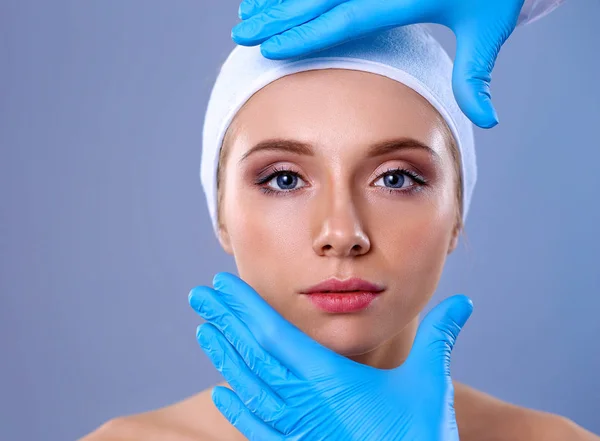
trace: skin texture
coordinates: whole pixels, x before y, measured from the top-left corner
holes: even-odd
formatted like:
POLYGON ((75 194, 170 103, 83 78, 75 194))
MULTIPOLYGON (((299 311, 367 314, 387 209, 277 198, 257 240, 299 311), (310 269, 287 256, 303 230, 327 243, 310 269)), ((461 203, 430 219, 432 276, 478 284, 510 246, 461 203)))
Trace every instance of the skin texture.
MULTIPOLYGON (((421 311, 435 292, 447 255, 456 247, 457 235, 456 176, 443 122, 432 107, 412 89, 382 76, 362 72, 332 69, 306 72, 282 78, 255 94, 238 115, 238 134, 226 161, 222 192, 221 244, 235 259, 240 276, 288 320, 325 346, 358 362, 381 368, 392 368, 402 363, 410 351, 421 311), (332 315, 320 312, 299 292, 323 280, 334 276, 343 279, 354 276, 385 286, 386 290, 363 313, 332 315), (295 139, 312 145, 314 157, 278 151, 258 151, 239 163, 242 156, 259 141, 278 138, 295 139), (375 157, 367 155, 368 147, 381 141, 406 137, 415 139, 430 147, 434 153, 414 148, 401 150, 375 157), (274 168, 293 170, 302 180, 290 186, 295 190, 282 190, 275 178, 268 184, 255 185, 258 179, 269 176, 274 168), (404 184, 385 184, 382 174, 397 167, 408 169, 424 177, 428 184, 421 185, 407 176, 404 184), (279 190, 278 194, 264 194, 260 188, 269 187, 279 190)), ((389 176, 398 180, 404 175, 396 173, 389 176)))
MULTIPOLYGON (((362 72, 333 70, 302 72, 277 80, 255 94, 238 113, 227 137, 220 187, 220 243, 235 259, 239 275, 287 319, 323 345, 358 362, 385 369, 398 366, 405 360, 413 344, 420 313, 435 291, 447 256, 455 249, 460 231, 459 179, 449 133, 441 117, 420 95, 403 85, 381 76, 362 72), (344 279, 354 275, 385 286, 385 291, 366 309, 358 313, 331 315, 318 310, 298 292, 332 276, 344 279), (275 150, 255 152, 240 163, 241 158, 260 141, 285 138, 310 144, 314 154, 310 156, 275 150), (366 155, 370 145, 386 140, 409 137, 430 147, 433 153, 414 148, 398 150, 376 157, 366 155), (383 174, 398 167, 413 171, 426 179, 424 186, 409 177, 386 183, 383 174), (299 173, 299 180, 271 178, 268 182, 256 183, 272 174, 274 167, 299 173), (283 194, 264 194, 265 186, 283 194)), ((564 418, 515 406, 455 382, 455 407, 461 441, 556 440, 591 441, 600 439, 564 418)), ((241 441, 245 439, 214 407, 208 389, 180 402, 154 411, 112 420, 82 440, 89 441, 159 440, 164 441, 241 441)))

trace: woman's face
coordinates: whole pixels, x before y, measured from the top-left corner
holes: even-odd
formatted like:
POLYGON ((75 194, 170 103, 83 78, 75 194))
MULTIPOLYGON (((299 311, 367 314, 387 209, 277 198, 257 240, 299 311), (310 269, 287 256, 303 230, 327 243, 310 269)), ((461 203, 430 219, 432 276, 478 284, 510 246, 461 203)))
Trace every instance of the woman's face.
POLYGON ((419 314, 435 291, 448 253, 455 248, 457 215, 455 172, 441 117, 420 95, 402 84, 378 75, 357 71, 330 69, 299 73, 279 79, 255 94, 238 113, 235 122, 235 134, 224 168, 221 244, 235 259, 240 277, 248 283, 280 314, 323 345, 350 358, 371 352, 416 326, 419 314), (315 307, 301 291, 330 277, 341 279, 358 277, 386 287, 366 309, 353 313, 327 313, 315 307), (280 140, 279 147, 251 151, 261 142, 280 140), (429 147, 423 149, 410 139, 429 147))

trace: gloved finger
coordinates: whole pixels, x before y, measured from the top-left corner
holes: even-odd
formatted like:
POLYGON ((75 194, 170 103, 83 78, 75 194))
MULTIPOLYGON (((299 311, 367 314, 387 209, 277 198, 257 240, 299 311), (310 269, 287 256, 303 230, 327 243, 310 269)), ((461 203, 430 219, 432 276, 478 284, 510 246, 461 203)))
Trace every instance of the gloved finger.
POLYGON ((263 299, 253 288, 237 276, 227 272, 219 272, 213 279, 213 285, 221 295, 222 299, 248 328, 262 347, 279 361, 300 379, 307 379, 316 371, 323 372, 331 358, 335 358, 336 363, 329 363, 329 365, 341 365, 349 360, 321 345, 284 318, 263 299), (283 340, 287 344, 280 344, 283 340))
POLYGON ((219 386, 215 386, 212 391, 211 396, 213 402, 222 415, 234 426, 250 441, 284 441, 285 437, 280 433, 263 422, 248 409, 233 391, 225 387, 219 386))
POLYGON ((359 38, 375 31, 381 31, 419 22, 429 13, 425 7, 418 8, 411 6, 416 0, 400 0, 387 2, 368 0, 352 0, 340 4, 311 21, 288 30, 265 41, 261 46, 261 53, 267 58, 276 60, 294 57, 329 48, 348 41, 359 38))
MULTIPOLYGON (((245 20, 250 18, 272 7, 274 7, 283 3, 301 3, 307 0, 243 0, 240 4, 238 11, 238 15, 240 19, 245 20)), ((342 1, 348 1, 346 0, 338 0, 338 3, 342 1)))
POLYGON ((488 28, 468 28, 456 30, 456 54, 453 68, 452 83, 457 103, 463 112, 473 123, 482 128, 491 128, 498 124, 498 117, 491 100, 490 90, 491 74, 501 47, 508 35, 503 35, 499 28, 495 30, 492 25, 488 28))
MULTIPOLYGON (((219 330, 208 322, 198 327, 197 338, 200 345, 217 369, 232 387, 246 407, 266 423, 274 427, 285 408, 285 403, 274 391, 249 369, 240 355, 219 330)), ((266 365, 265 370, 270 368, 266 365)))
POLYGON ((265 9, 270 7, 281 3, 286 0, 243 0, 240 4, 238 11, 238 15, 240 19, 244 20, 250 18, 255 15, 261 12, 265 9))
POLYGON ((471 315, 473 310, 473 302, 465 295, 456 295, 442 301, 427 314, 420 324, 415 339, 409 358, 410 363, 416 362, 421 365, 433 363, 441 368, 446 375, 450 375, 450 358, 457 338, 464 325, 471 315))
POLYGON ((257 342, 256 338, 240 318, 225 305, 215 290, 205 286, 200 286, 191 290, 189 296, 190 305, 206 320, 213 324, 235 348, 251 371, 276 391, 284 385, 295 379, 293 374, 257 342))
POLYGON ((271 7, 265 8, 259 13, 248 19, 243 21, 235 26, 232 30, 232 38, 237 44, 247 46, 255 46, 274 36, 311 20, 317 17, 346 0, 302 0, 300 1, 289 1, 282 3, 278 3, 271 7))

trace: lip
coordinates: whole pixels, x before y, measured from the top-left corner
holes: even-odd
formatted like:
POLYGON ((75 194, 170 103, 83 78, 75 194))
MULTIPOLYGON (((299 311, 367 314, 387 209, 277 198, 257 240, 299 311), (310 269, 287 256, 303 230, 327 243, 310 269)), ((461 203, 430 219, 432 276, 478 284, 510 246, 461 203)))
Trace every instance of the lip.
POLYGON ((328 293, 336 293, 365 292, 378 293, 384 290, 383 286, 355 277, 344 280, 340 280, 335 278, 331 278, 321 282, 301 292, 303 294, 310 294, 317 293, 321 294, 328 293))
POLYGON ((351 313, 360 311, 366 309, 380 294, 370 291, 365 291, 363 292, 343 292, 313 293, 305 297, 313 304, 313 305, 322 310, 329 313, 351 313))

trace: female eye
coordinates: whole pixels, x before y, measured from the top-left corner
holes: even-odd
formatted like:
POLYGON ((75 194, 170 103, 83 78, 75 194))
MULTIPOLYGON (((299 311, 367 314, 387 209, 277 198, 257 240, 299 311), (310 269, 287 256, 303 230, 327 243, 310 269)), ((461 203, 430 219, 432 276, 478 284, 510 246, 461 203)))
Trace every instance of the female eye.
POLYGON ((387 190, 391 192, 401 192, 415 190, 426 184, 425 179, 417 174, 409 170, 400 168, 397 168, 386 171, 380 177, 375 183, 382 181, 387 190))
MULTIPOLYGON (((288 169, 275 169, 266 177, 255 182, 265 194, 283 195, 304 188, 297 185, 304 182, 300 174, 288 169)), ((425 179, 411 170, 399 168, 389 170, 382 174, 376 182, 383 181, 386 190, 392 193, 417 191, 427 184, 425 179), (414 184, 410 185, 411 181, 414 184)))
POLYGON ((299 182, 304 182, 301 178, 299 173, 286 169, 274 169, 273 173, 261 180, 257 181, 257 185, 261 185, 261 190, 266 193, 287 193, 298 190, 303 187, 297 187, 299 182), (267 183, 266 187, 262 186, 267 183))

